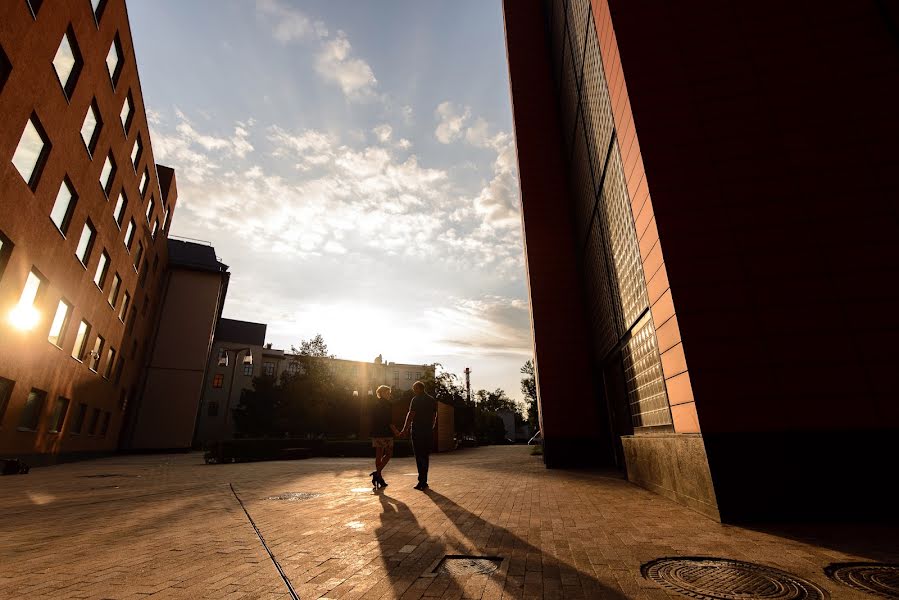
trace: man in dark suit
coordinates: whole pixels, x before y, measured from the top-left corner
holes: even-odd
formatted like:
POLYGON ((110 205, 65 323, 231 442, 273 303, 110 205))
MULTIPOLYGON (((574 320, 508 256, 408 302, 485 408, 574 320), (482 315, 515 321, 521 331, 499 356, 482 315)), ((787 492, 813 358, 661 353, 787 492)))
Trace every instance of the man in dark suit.
POLYGON ((428 488, 429 456, 432 448, 433 438, 433 431, 436 427, 437 417, 437 403, 436 399, 425 393, 424 383, 417 381, 411 386, 414 393, 402 432, 405 436, 411 431, 411 438, 418 471, 418 484, 414 487, 418 490, 424 490, 428 488))

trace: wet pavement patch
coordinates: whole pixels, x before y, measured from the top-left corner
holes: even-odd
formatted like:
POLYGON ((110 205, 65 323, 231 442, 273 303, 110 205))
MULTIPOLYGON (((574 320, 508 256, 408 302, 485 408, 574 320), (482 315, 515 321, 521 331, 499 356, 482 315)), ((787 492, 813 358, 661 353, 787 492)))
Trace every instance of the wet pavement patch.
POLYGON ((732 600, 752 598, 762 600, 823 600, 829 598, 829 594, 814 584, 795 575, 769 567, 748 562, 708 557, 671 557, 654 560, 641 566, 642 575, 667 589, 672 590, 689 597, 704 600, 732 600))
POLYGON ((442 574, 448 574, 452 576, 466 576, 482 574, 490 574, 498 569, 503 559, 500 557, 490 556, 446 555, 437 565, 433 570, 433 573, 442 574))
POLYGON ((267 497, 266 500, 291 501, 299 501, 312 499, 321 496, 321 493, 298 492, 287 492, 279 495, 267 497))
POLYGON ((852 563, 838 563, 830 565, 825 569, 826 575, 833 580, 852 588, 884 598, 899 598, 899 564, 894 564, 867 562, 856 562, 852 563))

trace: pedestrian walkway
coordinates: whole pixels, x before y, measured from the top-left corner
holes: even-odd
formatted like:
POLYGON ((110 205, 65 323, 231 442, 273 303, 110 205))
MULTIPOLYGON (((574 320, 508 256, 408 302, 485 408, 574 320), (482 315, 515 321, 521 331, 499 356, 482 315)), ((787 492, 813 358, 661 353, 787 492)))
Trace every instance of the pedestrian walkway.
POLYGON ((113 598, 117 599, 208 598, 292 598, 289 584, 299 598, 615 598, 684 598, 641 576, 641 564, 669 556, 711 556, 760 563, 798 575, 829 591, 833 599, 872 598, 829 580, 822 571, 829 563, 866 560, 899 561, 898 532, 876 527, 787 527, 751 529, 722 525, 621 479, 617 474, 588 471, 549 471, 523 446, 471 448, 431 457, 430 492, 416 492, 414 459, 393 459, 384 474, 390 486, 374 494, 368 476, 373 460, 322 459, 204 466, 200 454, 117 457, 35 469, 29 475, 0 478, 0 598, 113 598), (487 574, 434 574, 446 555, 496 557, 497 570, 487 574), (283 577, 250 523, 249 514, 283 573, 283 577))

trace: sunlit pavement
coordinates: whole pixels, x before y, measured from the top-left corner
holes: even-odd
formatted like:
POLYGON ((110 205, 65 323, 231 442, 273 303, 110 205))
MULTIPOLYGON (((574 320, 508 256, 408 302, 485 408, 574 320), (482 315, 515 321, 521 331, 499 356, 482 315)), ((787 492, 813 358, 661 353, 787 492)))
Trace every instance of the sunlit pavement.
POLYGON ((833 598, 866 598, 826 578, 822 570, 829 563, 856 560, 899 561, 896 532, 874 527, 825 527, 750 529, 724 526, 609 474, 591 471, 549 471, 522 446, 469 449, 432 456, 431 492, 415 491, 414 459, 394 459, 384 472, 390 487, 377 494, 370 489, 371 462, 357 459, 319 459, 204 466, 201 454, 126 456, 34 469, 30 474, 0 478, 0 598, 291 598, 291 592, 246 516, 250 516, 299 598, 683 598, 641 577, 640 565, 661 556, 713 556, 758 562, 799 575, 830 591, 833 598), (502 557, 499 569, 488 575, 455 576, 431 573, 445 554, 502 557), (299 493, 287 500, 268 499, 288 493, 299 493))

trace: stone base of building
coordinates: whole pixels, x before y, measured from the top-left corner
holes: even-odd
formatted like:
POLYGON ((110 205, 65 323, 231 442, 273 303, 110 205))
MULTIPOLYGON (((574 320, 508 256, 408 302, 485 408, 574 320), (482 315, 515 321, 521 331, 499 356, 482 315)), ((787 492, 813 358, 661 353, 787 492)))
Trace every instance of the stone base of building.
POLYGON ((672 434, 622 436, 628 480, 716 520, 720 520, 716 497, 702 436, 698 434, 672 434))

